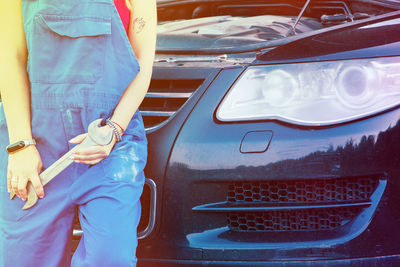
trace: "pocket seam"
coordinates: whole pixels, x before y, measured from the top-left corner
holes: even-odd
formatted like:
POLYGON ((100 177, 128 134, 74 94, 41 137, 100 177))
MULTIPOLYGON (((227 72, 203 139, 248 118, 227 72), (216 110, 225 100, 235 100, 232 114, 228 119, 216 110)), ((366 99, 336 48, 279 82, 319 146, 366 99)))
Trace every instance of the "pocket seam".
POLYGON ((67 36, 73 38, 94 36, 107 35, 111 35, 111 18, 104 17, 84 16, 70 16, 48 15, 43 14, 37 16, 38 21, 40 18, 40 23, 51 31, 61 36, 67 36), (56 23, 63 24, 71 24, 75 31, 78 31, 78 35, 74 35, 65 31, 56 28, 54 24, 56 23), (97 30, 90 35, 90 30, 88 30, 88 25, 84 26, 83 22, 90 23, 97 26, 103 23, 103 27, 94 28, 92 29, 97 30), (79 31, 82 31, 84 32, 79 34, 79 31), (86 34, 84 31, 87 30, 86 34))

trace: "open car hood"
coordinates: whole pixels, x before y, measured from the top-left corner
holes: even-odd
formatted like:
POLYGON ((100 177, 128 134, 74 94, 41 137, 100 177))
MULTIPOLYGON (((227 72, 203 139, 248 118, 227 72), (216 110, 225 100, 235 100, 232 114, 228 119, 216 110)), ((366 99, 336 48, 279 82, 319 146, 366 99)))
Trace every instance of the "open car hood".
MULTIPOLYGON (((265 15, 263 16, 243 17, 221 16, 209 17, 168 22, 164 22, 158 26, 157 46, 159 50, 173 50, 177 51, 181 50, 201 50, 205 48, 227 50, 227 52, 234 47, 251 45, 275 40, 285 38, 295 21, 295 17, 290 17, 265 15)), ((299 34, 319 29, 323 26, 315 19, 309 18, 302 18, 296 28, 295 33, 299 34)))

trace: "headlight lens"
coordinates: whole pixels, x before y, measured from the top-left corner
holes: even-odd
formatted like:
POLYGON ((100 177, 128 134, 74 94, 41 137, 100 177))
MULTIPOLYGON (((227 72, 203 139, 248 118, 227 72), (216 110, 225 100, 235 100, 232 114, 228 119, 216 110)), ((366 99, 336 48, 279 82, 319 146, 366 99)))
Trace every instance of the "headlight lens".
POLYGON ((225 97, 217 111, 217 118, 222 121, 237 121, 274 119, 296 124, 314 126, 335 124, 357 119, 380 112, 400 104, 400 57, 335 61, 325 62, 303 63, 249 67, 234 85, 225 97))

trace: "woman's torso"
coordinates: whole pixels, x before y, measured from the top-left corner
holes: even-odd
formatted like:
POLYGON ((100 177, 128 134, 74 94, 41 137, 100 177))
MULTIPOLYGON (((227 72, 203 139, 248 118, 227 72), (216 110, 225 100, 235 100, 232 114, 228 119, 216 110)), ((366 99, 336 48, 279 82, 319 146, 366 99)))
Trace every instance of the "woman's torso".
MULTIPOLYGON (((54 147, 54 159, 71 147, 66 140, 86 131, 89 124, 96 119, 106 117, 116 106, 124 91, 139 71, 139 65, 131 47, 121 20, 112 0, 22 0, 23 6, 23 16, 29 56, 27 69, 29 74, 31 88, 31 103, 32 131, 34 138, 39 140, 38 148, 45 147, 54 147)), ((126 130, 126 134, 132 134, 145 139, 144 126, 139 112, 137 111, 126 130)))

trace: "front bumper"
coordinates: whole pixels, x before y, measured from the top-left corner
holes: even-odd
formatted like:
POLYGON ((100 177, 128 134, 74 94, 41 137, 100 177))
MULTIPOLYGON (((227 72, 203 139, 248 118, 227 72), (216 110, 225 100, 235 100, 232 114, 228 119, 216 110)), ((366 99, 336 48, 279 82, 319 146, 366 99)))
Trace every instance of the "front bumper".
POLYGON ((310 267, 333 266, 337 267, 360 266, 398 266, 400 263, 400 255, 389 255, 391 256, 386 256, 367 258, 340 259, 336 260, 330 260, 288 261, 240 261, 242 260, 234 261, 202 261, 180 260, 160 260, 140 259, 138 262, 138 267, 143 266, 143 267, 156 266, 162 267, 167 266, 183 266, 187 267, 210 266, 257 266, 280 267, 284 266, 287 267, 302 267, 306 266, 310 267))
MULTIPOLYGON (((244 68, 223 69, 207 88, 203 88, 188 110, 183 109, 162 128, 166 134, 161 137, 173 141, 166 168, 155 174, 150 165, 146 172, 148 176, 157 177, 158 199, 157 223, 154 231, 149 237, 140 241, 137 252, 140 266, 200 266, 204 265, 219 266, 275 266, 323 266, 355 264, 365 266, 387 264, 395 264, 398 260, 400 234, 397 230, 400 225, 400 209, 397 204, 398 198, 400 167, 400 146, 399 140, 400 110, 396 108, 375 116, 330 127, 301 127, 275 121, 267 121, 236 123, 220 123, 215 119, 214 112, 224 95, 244 68), (367 196, 370 201, 368 215, 362 212, 338 225, 337 230, 302 232, 292 231, 250 232, 248 227, 238 231, 229 226, 229 210, 200 211, 195 208, 228 201, 231 185, 240 182, 257 183, 328 180, 343 179, 359 179, 370 176, 379 183, 374 194, 367 196), (240 148, 246 132, 273 131, 272 141, 265 153, 242 153, 240 148), (179 128, 175 133, 169 129, 173 126, 179 128), (182 124, 173 125, 178 118, 182 124), (353 218, 358 218, 359 223, 354 223, 353 218), (175 134, 168 136, 168 131, 175 134)), ((152 158, 160 158, 159 136, 156 131, 149 134, 150 162, 155 162, 152 158)))

